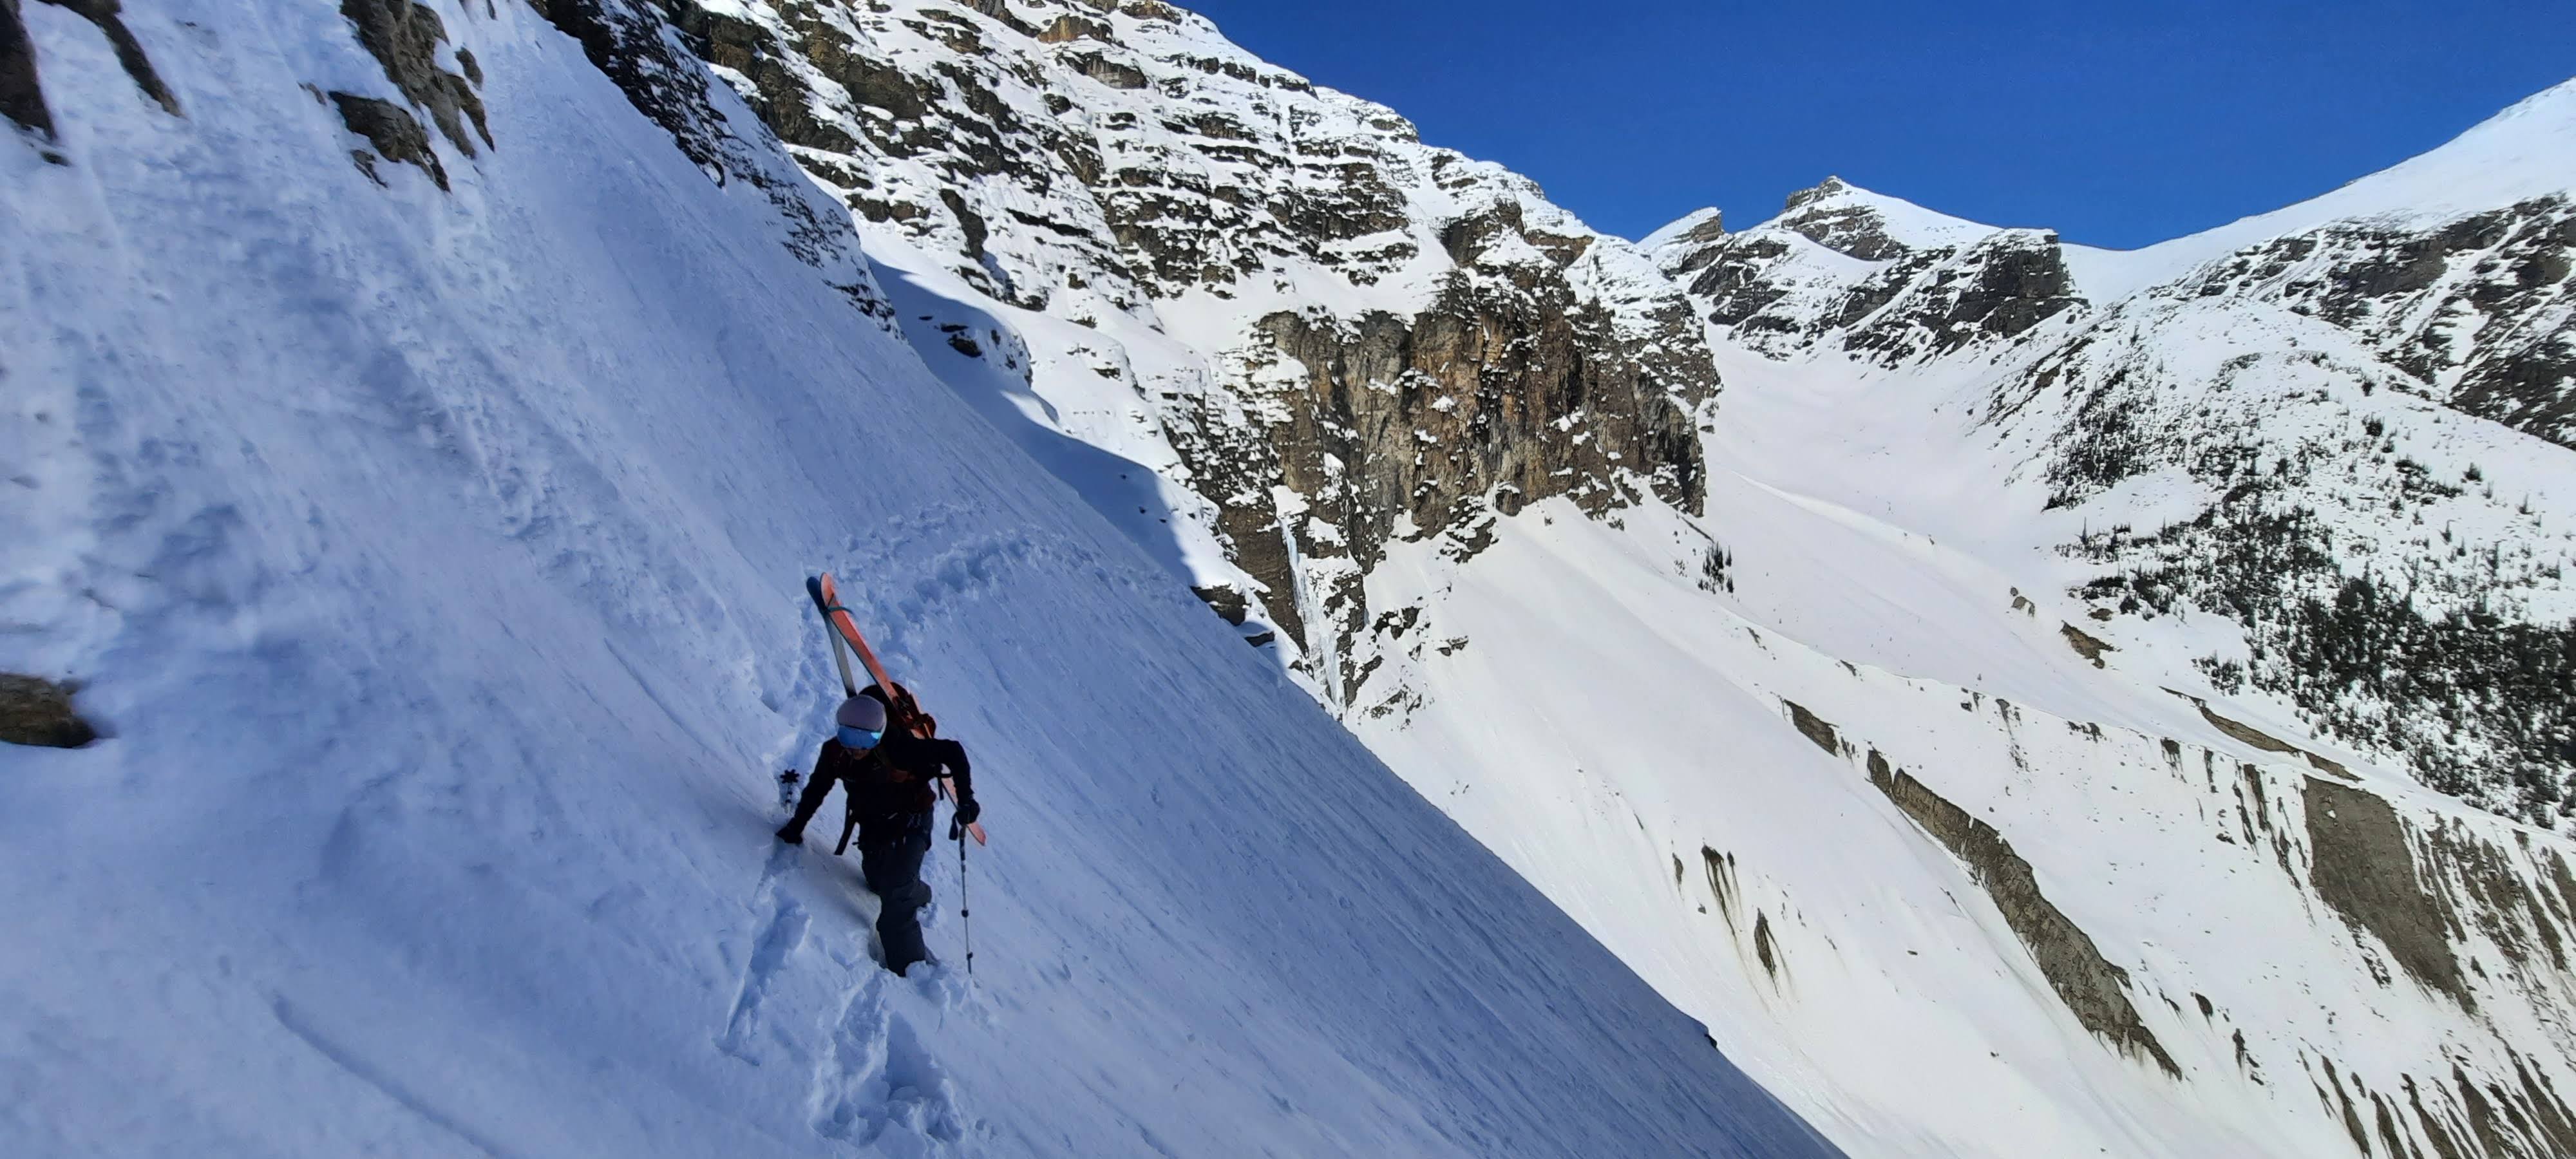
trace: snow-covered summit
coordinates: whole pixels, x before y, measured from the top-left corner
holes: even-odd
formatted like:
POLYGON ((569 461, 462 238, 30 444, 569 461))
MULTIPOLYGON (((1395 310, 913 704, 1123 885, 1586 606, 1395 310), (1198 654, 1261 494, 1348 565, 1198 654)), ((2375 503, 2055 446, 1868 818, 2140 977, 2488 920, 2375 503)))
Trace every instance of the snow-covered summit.
POLYGON ((1725 236, 1727 232, 1721 209, 1714 207, 1705 207, 1685 215, 1650 233, 1635 244, 1639 249, 1650 254, 1681 241, 1703 242, 1714 241, 1725 236))
POLYGON ((1836 345, 1891 364, 2007 340, 2077 304, 2081 295, 2052 232, 1985 227, 1833 178, 1790 196, 1781 214, 1749 230, 1727 234, 1705 210, 1649 236, 1650 253, 1666 275, 1686 285, 1715 336, 1781 357, 1797 357, 1836 345))
POLYGON ((1967 248, 2000 231, 1996 228, 1940 213, 1902 199, 1864 189, 1831 175, 1819 185, 1790 194, 1780 214, 1754 228, 1791 231, 1836 252, 1865 261, 1887 261, 1911 251, 1967 248))

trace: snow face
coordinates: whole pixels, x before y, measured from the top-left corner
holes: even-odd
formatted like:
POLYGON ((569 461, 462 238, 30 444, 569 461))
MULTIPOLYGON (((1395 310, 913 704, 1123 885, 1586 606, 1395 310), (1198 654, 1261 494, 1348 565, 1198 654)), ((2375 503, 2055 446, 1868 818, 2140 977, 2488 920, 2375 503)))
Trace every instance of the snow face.
MULTIPOLYGON (((0 349, 7 350, 0 668, 73 676, 110 740, 73 752, 1 746, 0 1151, 14 1155, 676 1154, 1833 1154, 1625 967, 1403 785, 1122 535, 882 329, 883 288, 814 263, 806 223, 736 171, 721 186, 564 34, 522 4, 436 7, 489 112, 489 146, 426 140, 450 185, 380 155, 371 181, 336 108, 298 86, 403 103, 349 28, 266 0, 132 1, 122 16, 186 114, 140 99, 97 29, 57 6, 25 6, 54 129, 43 141, 0 130, 0 349), (798 581, 828 567, 885 658, 973 751, 993 846, 933 856, 935 973, 897 980, 869 961, 870 901, 847 862, 774 843, 778 769, 806 760, 839 693, 798 581), (965 977, 959 905, 971 888, 975 974, 965 977)), ((754 154, 775 148, 721 86, 699 112, 754 154)), ((568 24, 622 10, 554 3, 568 24)))

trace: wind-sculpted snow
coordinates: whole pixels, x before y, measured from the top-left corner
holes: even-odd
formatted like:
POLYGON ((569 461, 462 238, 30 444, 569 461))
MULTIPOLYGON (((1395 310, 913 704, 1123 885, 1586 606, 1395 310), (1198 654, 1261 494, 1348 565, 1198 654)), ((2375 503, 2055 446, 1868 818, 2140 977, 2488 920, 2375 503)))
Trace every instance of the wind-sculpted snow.
POLYGON ((270 0, 127 0, 122 15, 186 115, 141 96, 94 24, 53 4, 24 5, 50 131, 0 130, 0 489, 0 669, 82 682, 77 706, 109 736, 82 749, 0 748, 0 1153, 19 1155, 1833 1154, 1635 976, 1402 784, 1121 534, 934 377, 795 242, 814 222, 674 139, 673 123, 731 126, 730 156, 771 166, 775 147, 723 85, 680 122, 638 108, 634 73, 523 4, 432 2, 456 76, 470 51, 491 142, 427 138, 447 187, 410 165, 354 165, 363 138, 318 93, 349 92, 425 118, 350 23, 270 0), (899 980, 870 961, 870 902, 847 862, 775 843, 777 770, 805 759, 839 690, 798 582, 827 566, 891 664, 973 751, 993 845, 933 859, 935 971, 899 980), (976 973, 963 976, 959 906, 971 886, 976 973))

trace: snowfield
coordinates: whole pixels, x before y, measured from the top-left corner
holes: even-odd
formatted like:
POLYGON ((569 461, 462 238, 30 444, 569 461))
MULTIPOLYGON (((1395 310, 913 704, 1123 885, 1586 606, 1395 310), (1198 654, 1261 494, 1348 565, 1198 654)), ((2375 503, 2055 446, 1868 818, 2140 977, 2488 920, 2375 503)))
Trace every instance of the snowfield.
MULTIPOLYGON (((1834 1155, 1833 1149, 1725 1060, 1701 1029, 1408 787, 1138 548, 939 380, 868 310, 865 269, 790 254, 777 200, 745 179, 716 183, 522 3, 444 5, 447 32, 472 49, 492 139, 474 155, 434 142, 453 192, 382 156, 370 181, 325 90, 401 101, 342 22, 275 0, 132 0, 122 17, 185 115, 141 98, 97 27, 49 3, 24 6, 56 137, 0 129, 0 626, 0 668, 88 682, 80 703, 112 736, 84 750, 0 750, 0 1151, 10 1155, 1834 1155), (904 981, 876 968, 854 865, 776 843, 778 769, 805 762, 838 691, 799 583, 829 568, 884 656, 975 755, 992 847, 933 855, 935 973, 904 981), (971 889, 976 959, 967 979, 958 902, 971 889)), ((720 85, 712 106, 746 143, 776 148, 720 85)))

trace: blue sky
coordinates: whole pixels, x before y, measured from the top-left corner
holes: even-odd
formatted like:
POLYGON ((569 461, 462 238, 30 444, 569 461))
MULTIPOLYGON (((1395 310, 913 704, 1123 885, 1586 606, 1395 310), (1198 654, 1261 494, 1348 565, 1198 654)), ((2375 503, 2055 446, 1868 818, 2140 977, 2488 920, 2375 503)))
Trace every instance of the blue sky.
POLYGON ((2425 150, 2521 98, 2576 75, 2576 9, 2563 0, 2079 3, 1853 0, 1764 5, 1646 0, 1183 0, 1252 51, 1323 83, 1390 105, 1419 123, 1426 140, 1521 170, 1597 228, 1634 238, 1696 207, 1717 204, 1737 227, 1771 216, 1787 193, 1833 175, 1982 222, 2057 228, 2070 240, 2122 248, 2147 244, 2297 201, 2425 150))

